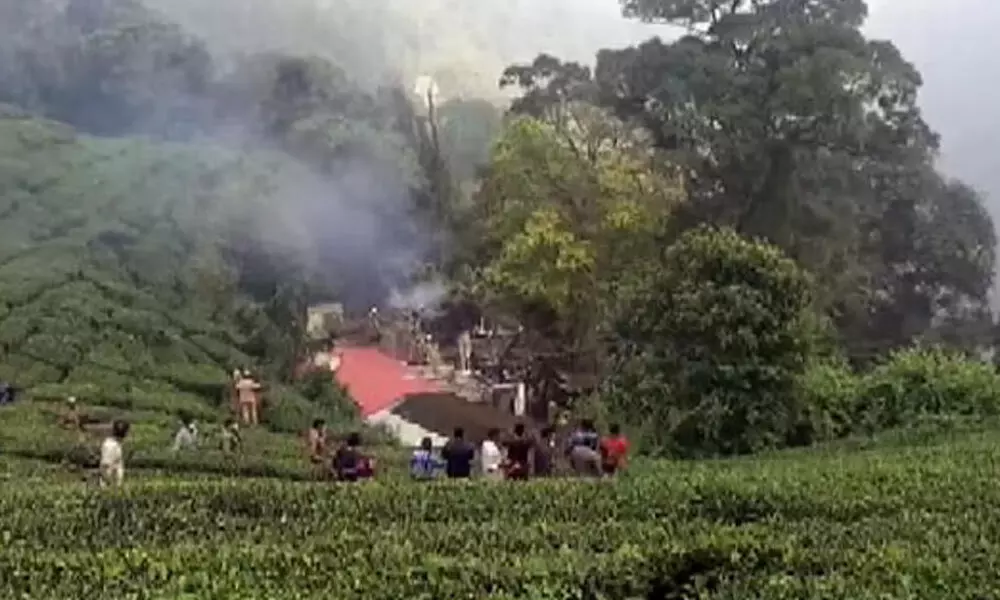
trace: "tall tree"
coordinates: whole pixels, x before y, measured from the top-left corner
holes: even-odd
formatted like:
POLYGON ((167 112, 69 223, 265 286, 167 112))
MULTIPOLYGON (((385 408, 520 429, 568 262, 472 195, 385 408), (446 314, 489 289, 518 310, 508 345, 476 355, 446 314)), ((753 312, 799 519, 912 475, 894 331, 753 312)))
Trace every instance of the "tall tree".
POLYGON ((944 314, 974 313, 985 308, 993 270, 995 241, 992 223, 976 195, 966 188, 944 181, 934 168, 938 141, 916 105, 921 76, 889 42, 866 39, 860 30, 868 9, 860 0, 622 0, 626 16, 680 26, 688 33, 671 44, 655 38, 633 47, 599 52, 593 76, 580 67, 542 56, 530 69, 511 69, 527 92, 515 109, 531 113, 565 104, 567 97, 583 95, 611 109, 623 119, 641 124, 673 162, 684 167, 688 197, 676 222, 686 227, 707 220, 773 242, 816 275, 826 310, 836 315, 844 336, 857 344, 857 353, 902 344, 929 333, 944 314))

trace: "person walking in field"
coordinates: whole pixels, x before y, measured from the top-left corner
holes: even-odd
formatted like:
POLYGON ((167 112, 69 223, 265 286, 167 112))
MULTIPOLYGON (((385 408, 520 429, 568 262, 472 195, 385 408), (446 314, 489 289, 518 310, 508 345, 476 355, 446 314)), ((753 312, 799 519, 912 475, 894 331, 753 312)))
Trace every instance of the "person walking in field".
POLYGON ((410 465, 410 471, 411 477, 415 480, 430 480, 435 478, 439 469, 446 466, 433 455, 433 440, 429 437, 423 437, 420 447, 415 450, 411 458, 410 465))
POLYGON ((238 368, 233 370, 231 379, 230 392, 230 401, 232 414, 238 418, 240 414, 239 391, 238 386, 240 381, 243 377, 243 370, 238 368))
POLYGON ((473 463, 475 456, 475 447, 465 439, 465 433, 463 428, 459 427, 453 431, 453 436, 442 449, 441 454, 446 464, 445 468, 447 477, 455 479, 466 479, 471 477, 473 463))
POLYGON ((503 478, 503 473, 501 467, 504 458, 498 442, 499 434, 499 430, 494 428, 489 430, 486 438, 482 443, 480 450, 480 457, 482 473, 485 478, 493 480, 498 480, 503 478))
POLYGON ((181 426, 175 435, 172 450, 174 453, 184 449, 192 449, 196 448, 198 440, 198 434, 194 419, 191 415, 185 413, 181 415, 181 426))
POLYGON ((70 395, 67 399, 67 408, 65 413, 60 420, 60 425, 73 431, 81 430, 82 426, 82 417, 79 410, 76 397, 70 395))
POLYGON ((513 434, 506 442, 506 465, 505 474, 507 479, 516 480, 526 480, 529 476, 533 460, 533 455, 536 443, 526 430, 526 426, 522 423, 518 423, 514 426, 513 434))
POLYGON ((123 482, 125 470, 124 463, 123 443, 129 431, 129 422, 118 420, 113 422, 111 435, 104 439, 100 449, 99 474, 102 487, 113 486, 120 486, 123 482))
POLYGON ((567 449, 567 453, 573 470, 577 475, 590 476, 601 476, 601 456, 599 450, 600 438, 592 420, 583 419, 578 429, 571 435, 567 449))
POLYGON ((221 433, 221 440, 220 445, 223 452, 227 454, 231 454, 237 452, 240 448, 242 444, 242 440, 236 420, 232 418, 228 418, 224 423, 221 433))
POLYGON ((604 475, 611 476, 624 469, 630 445, 627 438, 622 433, 619 424, 612 424, 609 428, 609 435, 601 441, 600 448, 602 471, 604 475))
POLYGON ((236 384, 236 388, 238 395, 239 413, 244 424, 248 426, 253 426, 259 423, 258 415, 259 401, 258 392, 262 386, 251 376, 250 372, 245 370, 236 384))
POLYGON ((316 419, 307 433, 307 448, 310 462, 314 465, 320 465, 325 461, 327 453, 327 431, 324 419, 316 419))

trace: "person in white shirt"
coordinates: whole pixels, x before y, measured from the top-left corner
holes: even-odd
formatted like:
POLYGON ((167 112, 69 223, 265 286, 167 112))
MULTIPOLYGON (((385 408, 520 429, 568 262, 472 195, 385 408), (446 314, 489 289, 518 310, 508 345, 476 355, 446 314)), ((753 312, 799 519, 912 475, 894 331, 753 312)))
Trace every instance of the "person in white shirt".
POLYGON ((174 439, 172 450, 176 452, 183 449, 194 449, 197 445, 198 433, 194 420, 190 415, 184 414, 181 417, 182 426, 177 432, 174 439))
POLYGON ((503 454, 497 442, 499 435, 499 429, 490 429, 486 438, 482 443, 480 452, 482 471, 485 478, 492 479, 503 479, 503 474, 501 468, 503 461, 503 454))
POLYGON ((127 421, 116 420, 112 425, 112 434, 102 442, 100 453, 100 480, 102 486, 118 486, 122 484, 124 476, 124 457, 122 444, 129 431, 129 425, 127 421))

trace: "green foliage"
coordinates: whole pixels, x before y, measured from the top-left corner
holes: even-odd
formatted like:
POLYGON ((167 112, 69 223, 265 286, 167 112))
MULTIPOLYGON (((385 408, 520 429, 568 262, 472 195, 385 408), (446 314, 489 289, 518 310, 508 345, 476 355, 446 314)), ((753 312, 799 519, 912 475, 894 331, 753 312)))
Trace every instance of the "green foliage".
POLYGON ((502 110, 492 103, 478 99, 469 100, 455 99, 446 102, 437 108, 437 120, 439 124, 442 150, 456 179, 461 182, 474 182, 480 169, 488 164, 492 146, 502 129, 502 110))
POLYGON ((595 107, 579 105, 550 120, 521 117, 508 122, 496 144, 471 210, 461 216, 458 236, 467 255, 459 257, 479 275, 474 285, 485 303, 515 316, 532 334, 589 356, 595 352, 594 333, 614 303, 618 284, 633 266, 646 258, 656 225, 666 218, 680 194, 678 180, 653 168, 646 148, 629 137, 627 127, 595 107))
POLYGON ((323 418, 333 430, 344 431, 357 426, 361 418, 357 407, 347 394, 345 389, 340 386, 326 372, 318 372, 307 376, 292 387, 275 386, 268 390, 264 404, 262 418, 270 430, 281 433, 299 434, 307 430, 315 419, 323 418))
POLYGON ((914 348, 895 352, 882 364, 873 369, 863 380, 860 411, 856 417, 862 425, 875 429, 915 425, 926 417, 945 416, 964 416, 985 417, 997 415, 1000 410, 1000 376, 994 366, 950 351, 934 348, 926 349, 914 348))
POLYGON ((612 371, 606 399, 621 416, 641 426, 651 442, 668 451, 684 455, 750 452, 785 444, 803 405, 795 387, 812 354, 811 285, 809 277, 774 246, 744 239, 733 231, 702 228, 686 233, 664 251, 663 257, 639 274, 628 289, 614 330, 618 363, 612 371))
MULTIPOLYGON (((0 358, 0 377, 41 397, 74 395, 105 406, 170 412, 185 410, 204 420, 216 418, 233 366, 253 366, 266 370, 296 356, 285 339, 297 331, 275 302, 261 306, 244 280, 268 283, 256 265, 233 258, 249 243, 272 264, 283 265, 290 245, 256 233, 267 230, 272 237, 299 237, 266 207, 270 200, 266 186, 250 192, 247 181, 265 176, 273 161, 215 150, 78 136, 61 126, 12 114, 0 120, 0 204, 5 214, 0 224, 0 358), (237 231, 228 228, 233 218, 243 221, 237 231), (275 329, 283 335, 267 337, 275 329)), ((309 400, 298 397, 305 410, 317 410, 309 400)))
POLYGON ((501 83, 520 87, 525 93, 511 106, 516 112, 535 116, 557 112, 575 102, 589 102, 607 108, 624 121, 641 123, 646 134, 685 173, 687 198, 674 219, 681 228, 702 223, 727 226, 778 245, 815 277, 820 307, 833 319, 853 360, 864 363, 891 348, 905 346, 918 339, 932 339, 965 350, 979 350, 991 344, 989 298, 995 267, 996 232, 982 200, 974 191, 934 170, 938 138, 922 117, 917 101, 921 76, 890 42, 865 38, 861 30, 867 10, 863 1, 821 0, 797 2, 790 0, 621 0, 627 17, 682 27, 686 34, 670 42, 657 37, 631 47, 599 50, 594 69, 543 54, 530 63, 508 67, 501 83))
POLYGON ((346 389, 342 386, 324 370, 318 370, 309 373, 296 383, 296 388, 299 394, 322 410, 328 419, 332 419, 331 423, 351 423, 356 422, 359 416, 358 408, 348 394, 346 389))
POLYGON ((789 443, 793 445, 805 445, 825 440, 841 438, 855 431, 858 426, 857 417, 860 407, 862 381, 850 368, 846 361, 838 358, 816 358, 810 362, 799 378, 797 389, 800 400, 799 414, 790 434, 789 443))
POLYGON ((853 454, 817 452, 749 460, 634 465, 637 471, 618 482, 599 484, 560 479, 517 485, 381 482, 348 487, 258 480, 130 481, 122 491, 104 491, 78 485, 51 486, 28 482, 0 487, 5 542, 0 549, 0 596, 68 598, 95 592, 110 596, 251 598, 468 598, 489 595, 496 598, 661 597, 813 599, 908 598, 918 595, 970 600, 991 596, 997 578, 988 565, 997 551, 995 536, 985 535, 998 521, 995 477, 983 466, 999 459, 996 432, 923 448, 888 449, 853 454), (59 515, 59 527, 53 527, 51 515, 59 515))

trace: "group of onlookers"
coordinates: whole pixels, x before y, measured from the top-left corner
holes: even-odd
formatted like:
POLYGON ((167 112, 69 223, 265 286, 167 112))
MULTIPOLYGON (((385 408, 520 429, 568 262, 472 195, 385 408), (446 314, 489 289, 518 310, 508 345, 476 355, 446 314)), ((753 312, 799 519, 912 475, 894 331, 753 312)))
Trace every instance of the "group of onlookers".
MULTIPOLYGON (((525 480, 534 477, 548 477, 560 472, 560 454, 557 447, 554 427, 545 427, 536 435, 529 433, 524 423, 518 423, 506 437, 497 429, 490 430, 478 449, 466 439, 464 430, 457 427, 452 437, 440 450, 440 459, 434 455, 432 439, 424 438, 420 447, 413 453, 410 463, 411 478, 423 480, 435 478, 442 473, 449 478, 467 478, 472 477, 477 456, 480 476, 489 479, 525 480)), ((577 430, 570 436, 564 452, 571 473, 584 476, 598 476, 613 475, 625 467, 629 444, 617 425, 612 425, 607 436, 602 438, 591 420, 583 420, 577 430)))
MULTIPOLYGON (((548 425, 535 434, 520 422, 505 436, 499 429, 491 429, 478 446, 468 440, 462 428, 456 428, 451 437, 436 454, 431 438, 424 438, 411 457, 409 467, 411 478, 419 480, 433 479, 442 475, 454 479, 466 479, 477 475, 487 479, 502 480, 522 480, 568 472, 576 475, 597 477, 613 475, 625 467, 630 444, 617 425, 610 425, 608 435, 602 437, 591 420, 582 420, 561 450, 556 443, 556 429, 548 425)), ((324 420, 316 419, 308 432, 308 454, 319 476, 340 481, 354 481, 371 478, 375 473, 375 460, 362 451, 360 433, 350 433, 331 451, 330 440, 324 420)), ((112 423, 109 434, 101 443, 99 464, 101 484, 113 485, 122 483, 125 472, 122 445, 130 430, 128 422, 119 420, 112 423)), ((197 448, 199 432, 194 418, 186 414, 181 416, 181 425, 174 437, 172 449, 176 451, 197 448)), ((220 446, 225 453, 236 452, 243 445, 239 425, 234 418, 228 418, 221 429, 220 446)), ((256 393, 252 400, 238 396, 239 413, 250 423, 256 423, 256 393)), ((247 372, 240 372, 234 386, 238 393, 254 392, 261 387, 247 372)), ((68 418, 79 428, 81 419, 74 398, 70 398, 68 418)))
MULTIPOLYGON (((617 425, 612 425, 607 436, 601 438, 592 421, 584 420, 569 438, 562 452, 558 449, 554 427, 544 427, 534 436, 523 423, 516 424, 509 435, 503 436, 499 429, 492 429, 478 446, 468 440, 463 428, 456 428, 452 436, 436 454, 431 437, 426 437, 412 453, 409 464, 410 477, 417 480, 429 480, 443 476, 453 479, 467 479, 476 476, 496 480, 523 480, 535 477, 545 477, 567 472, 583 476, 599 477, 613 475, 625 467, 630 444, 617 425), (564 456, 566 468, 562 468, 564 456)), ((308 456, 319 478, 343 481, 353 481, 374 477, 375 461, 361 451, 361 439, 358 433, 349 434, 331 453, 329 434, 324 420, 316 419, 307 433, 308 456)))

